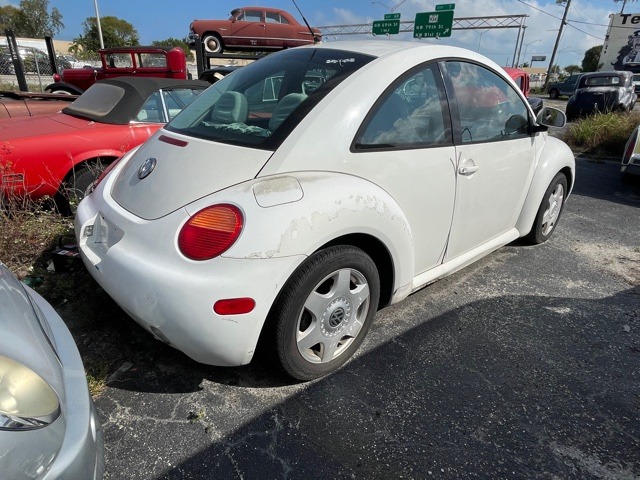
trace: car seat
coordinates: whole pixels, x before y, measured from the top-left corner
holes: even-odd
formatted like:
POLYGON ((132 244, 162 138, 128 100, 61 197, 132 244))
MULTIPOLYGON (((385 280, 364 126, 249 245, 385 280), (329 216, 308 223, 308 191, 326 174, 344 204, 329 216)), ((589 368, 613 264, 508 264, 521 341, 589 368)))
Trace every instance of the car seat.
POLYGON ((275 130, 288 118, 291 114, 307 97, 307 95, 302 93, 293 93, 286 95, 278 101, 269 122, 269 130, 273 132, 275 130))
POLYGON ((234 91, 228 91, 222 94, 214 106, 211 115, 211 120, 216 123, 222 124, 241 123, 245 123, 248 116, 248 103, 246 98, 242 93, 234 91))

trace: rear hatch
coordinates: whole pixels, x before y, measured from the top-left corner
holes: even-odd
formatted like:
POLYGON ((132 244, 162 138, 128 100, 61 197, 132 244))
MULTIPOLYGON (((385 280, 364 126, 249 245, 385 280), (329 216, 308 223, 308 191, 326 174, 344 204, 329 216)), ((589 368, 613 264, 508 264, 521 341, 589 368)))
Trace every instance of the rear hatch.
POLYGON ((231 186, 254 178, 272 155, 272 151, 237 146, 169 133, 163 128, 150 139, 137 151, 118 175, 111 192, 112 198, 122 207, 136 216, 148 220, 160 218, 203 197, 231 186), (147 170, 153 168, 146 177, 141 169, 145 161, 147 170))

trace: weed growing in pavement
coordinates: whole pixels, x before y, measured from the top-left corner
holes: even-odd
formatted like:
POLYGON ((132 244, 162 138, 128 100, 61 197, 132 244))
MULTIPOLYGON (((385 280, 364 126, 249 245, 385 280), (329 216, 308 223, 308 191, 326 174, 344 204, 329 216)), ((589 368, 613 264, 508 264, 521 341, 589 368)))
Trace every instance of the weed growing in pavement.
POLYGON ((640 123, 640 112, 621 113, 616 112, 598 113, 594 115, 580 120, 570 125, 564 140, 575 150, 603 155, 618 156, 622 155, 627 140, 636 126, 640 123))
POLYGON ((73 219, 57 213, 48 206, 46 201, 38 202, 22 198, 5 198, 0 195, 0 260, 21 279, 37 290, 56 310, 64 320, 72 334, 82 357, 91 394, 95 396, 103 391, 110 375, 116 371, 124 359, 135 359, 154 348, 141 343, 153 344, 154 340, 127 316, 94 281, 78 257, 63 257, 56 270, 51 271, 55 251, 61 237, 65 243, 75 243, 73 219))

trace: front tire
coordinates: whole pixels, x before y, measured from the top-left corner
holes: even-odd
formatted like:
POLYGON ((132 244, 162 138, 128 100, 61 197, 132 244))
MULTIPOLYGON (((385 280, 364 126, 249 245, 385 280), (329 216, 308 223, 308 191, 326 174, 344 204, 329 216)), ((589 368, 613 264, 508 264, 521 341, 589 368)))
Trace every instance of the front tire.
POLYGON ((223 44, 221 38, 217 34, 213 33, 207 33, 204 37, 203 42, 204 48, 207 53, 221 53, 223 49, 223 44))
POLYGON ((558 173, 551 182, 545 193, 537 214, 531 231, 526 238, 530 244, 539 244, 548 240, 551 236, 559 222, 567 192, 567 179, 564 174, 558 173))
POLYGON ((296 379, 305 381, 318 378, 334 371, 343 365, 359 347, 367 333, 378 306, 380 283, 377 269, 372 259, 361 249, 350 246, 334 246, 318 252, 304 262, 287 282, 272 311, 276 329, 275 342, 279 361, 285 372, 296 379))

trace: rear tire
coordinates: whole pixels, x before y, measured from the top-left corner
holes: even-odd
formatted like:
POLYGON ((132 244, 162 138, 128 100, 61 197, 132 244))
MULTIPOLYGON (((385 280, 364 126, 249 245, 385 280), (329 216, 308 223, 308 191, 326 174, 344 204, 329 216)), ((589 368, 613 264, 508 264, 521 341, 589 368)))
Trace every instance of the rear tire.
POLYGON ((272 315, 275 323, 275 344, 280 364, 288 375, 304 381, 318 378, 334 371, 343 365, 360 346, 369 329, 378 306, 380 287, 378 271, 372 259, 361 249, 350 246, 334 246, 318 252, 305 261, 288 280, 276 302, 272 315))

